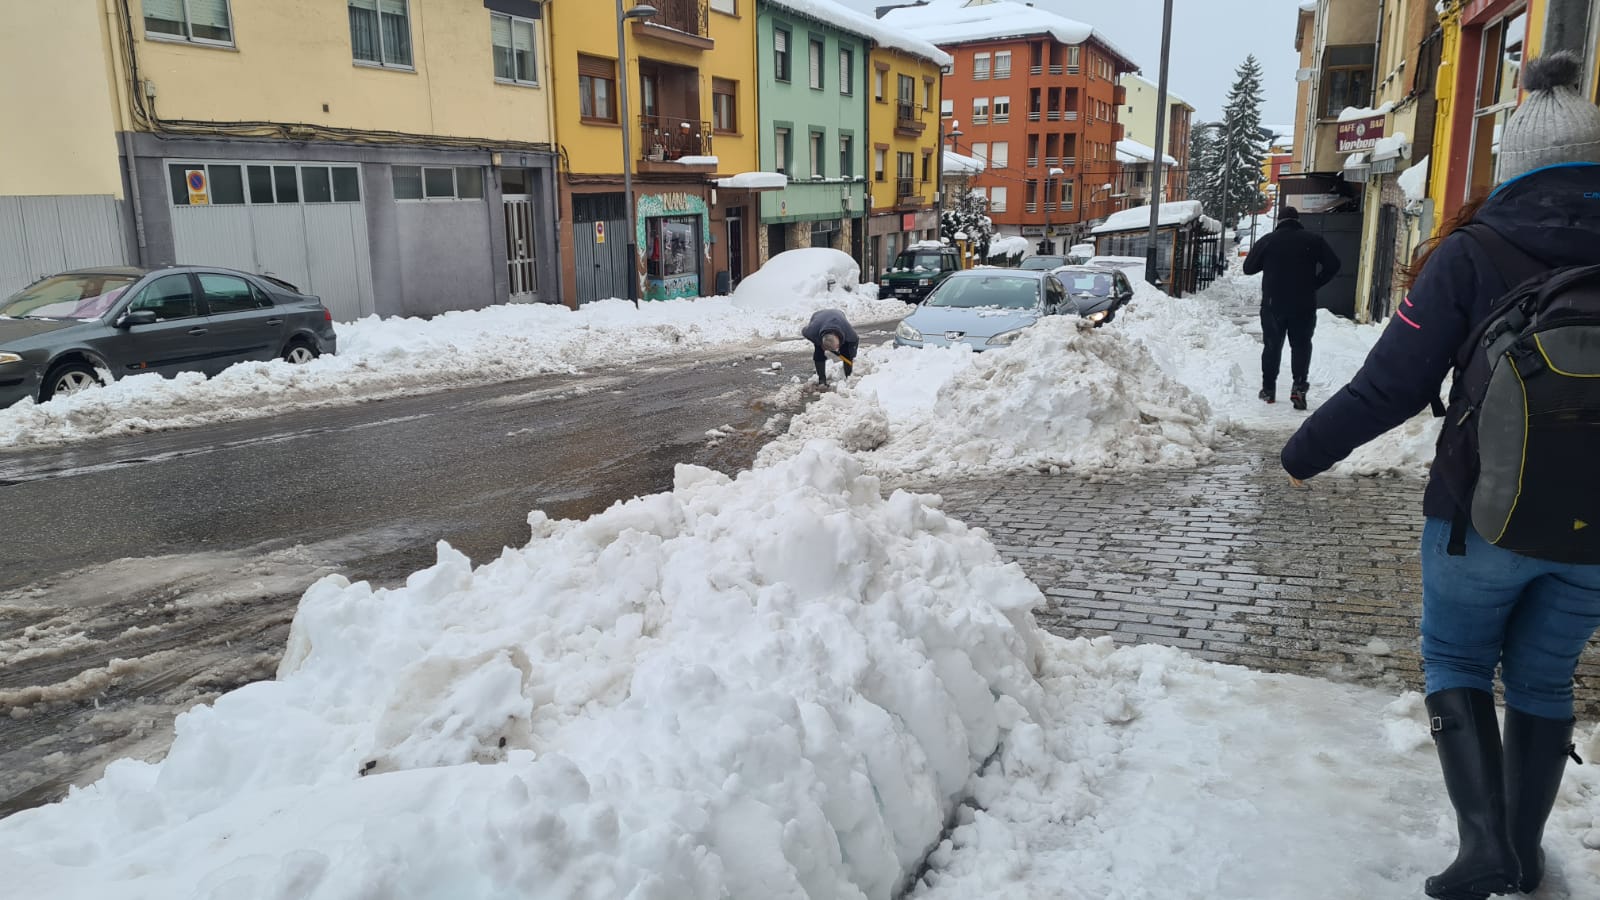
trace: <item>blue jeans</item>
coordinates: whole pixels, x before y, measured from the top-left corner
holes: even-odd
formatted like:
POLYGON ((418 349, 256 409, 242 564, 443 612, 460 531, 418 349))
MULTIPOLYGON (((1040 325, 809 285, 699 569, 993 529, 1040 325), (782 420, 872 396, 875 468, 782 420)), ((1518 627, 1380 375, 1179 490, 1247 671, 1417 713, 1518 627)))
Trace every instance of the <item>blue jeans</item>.
POLYGON ((1445 519, 1427 518, 1421 546, 1423 599, 1422 652, 1427 693, 1462 687, 1492 692, 1496 664, 1500 665, 1507 705, 1529 715, 1562 720, 1573 718, 1573 677, 1580 655, 1600 623, 1600 565, 1579 565, 1547 562, 1493 546, 1468 527, 1465 556, 1447 555, 1451 524, 1445 519))

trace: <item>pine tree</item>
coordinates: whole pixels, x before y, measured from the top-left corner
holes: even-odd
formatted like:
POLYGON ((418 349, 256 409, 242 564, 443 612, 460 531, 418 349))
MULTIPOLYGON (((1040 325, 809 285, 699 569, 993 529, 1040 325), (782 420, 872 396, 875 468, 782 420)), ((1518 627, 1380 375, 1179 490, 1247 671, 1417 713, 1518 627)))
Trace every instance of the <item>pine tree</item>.
POLYGON ((940 236, 953 243, 963 238, 967 241, 976 261, 982 262, 986 260, 994 229, 992 221, 987 214, 987 200, 984 195, 972 189, 969 178, 951 193, 950 203, 941 211, 940 236))
MULTIPOLYGON (((1221 219, 1225 215, 1234 222, 1265 206, 1267 199, 1261 189, 1262 167, 1270 140, 1261 129, 1262 73, 1258 60, 1251 54, 1238 68, 1236 80, 1228 95, 1222 123, 1195 130, 1191 145, 1191 180, 1193 199, 1201 200, 1208 215, 1221 219)), ((1232 221, 1223 223, 1231 228, 1232 221)))

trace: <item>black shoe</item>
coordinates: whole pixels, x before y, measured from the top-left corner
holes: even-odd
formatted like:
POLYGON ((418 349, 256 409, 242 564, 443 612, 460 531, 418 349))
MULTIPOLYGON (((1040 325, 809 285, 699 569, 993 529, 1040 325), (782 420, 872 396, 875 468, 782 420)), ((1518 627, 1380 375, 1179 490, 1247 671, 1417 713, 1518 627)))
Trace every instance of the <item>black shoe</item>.
POLYGON ((1506 712, 1504 746, 1505 783, 1510 834, 1521 868, 1519 890, 1523 893, 1533 893, 1543 881, 1545 854, 1540 846, 1545 825, 1553 807, 1568 756, 1576 757, 1572 737, 1575 722, 1536 717, 1508 707, 1506 712))
POLYGON ((1269 404, 1275 404, 1275 389, 1267 388, 1263 388, 1258 394, 1258 398, 1269 404))
POLYGON ((1520 873, 1508 826, 1501 740, 1492 693, 1466 688, 1452 688, 1428 695, 1425 701, 1449 799, 1456 812, 1460 839, 1457 859, 1441 873, 1425 880, 1425 894, 1438 900, 1485 900, 1488 895, 1516 892, 1520 873))
POLYGON ((1306 395, 1309 385, 1297 384, 1291 390, 1290 398, 1294 408, 1303 411, 1307 409, 1307 402, 1306 395))

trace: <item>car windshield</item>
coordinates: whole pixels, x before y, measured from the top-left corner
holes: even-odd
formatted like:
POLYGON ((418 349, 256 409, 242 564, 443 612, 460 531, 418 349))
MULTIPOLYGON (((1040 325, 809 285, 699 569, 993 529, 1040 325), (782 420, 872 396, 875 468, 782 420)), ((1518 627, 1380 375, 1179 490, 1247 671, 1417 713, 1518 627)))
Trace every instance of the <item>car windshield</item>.
POLYGON ((1047 271, 1067 264, 1065 256, 1033 256, 1023 260, 1019 268, 1026 270, 1036 270, 1047 271))
POLYGON ((0 304, 0 316, 16 318, 42 318, 87 320, 99 318, 108 312, 122 294, 137 278, 131 275, 98 273, 56 275, 38 282, 13 295, 0 304))
POLYGON ((903 251, 897 257, 893 267, 900 270, 923 271, 939 271, 941 267, 941 254, 936 251, 903 251))
POLYGON ((945 281, 928 301, 927 305, 936 307, 1029 309, 1038 307, 1040 279, 1011 275, 986 275, 970 277, 953 277, 945 281))
POLYGON ((1058 273, 1060 278, 1069 294, 1076 295, 1083 295, 1087 294, 1102 297, 1110 295, 1112 287, 1112 279, 1110 275, 1091 273, 1058 273))

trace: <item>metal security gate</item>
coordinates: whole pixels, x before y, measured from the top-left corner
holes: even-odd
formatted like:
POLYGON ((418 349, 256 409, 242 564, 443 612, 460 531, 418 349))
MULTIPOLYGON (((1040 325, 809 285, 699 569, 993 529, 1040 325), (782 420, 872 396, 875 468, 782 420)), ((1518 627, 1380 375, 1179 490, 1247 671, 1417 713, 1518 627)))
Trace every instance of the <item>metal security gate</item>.
POLYGON ((1399 210, 1392 204, 1383 204, 1380 209, 1373 267, 1371 290, 1368 306, 1368 314, 1371 322, 1381 322, 1391 314, 1393 287, 1397 256, 1396 251, 1399 210))
POLYGON ((573 208, 577 299, 580 304, 594 301, 628 296, 628 277, 636 277, 636 264, 628 260, 625 211, 621 194, 574 195, 573 208))
POLYGON ((531 302, 537 289, 537 277, 534 253, 534 242, 532 199, 526 195, 504 195, 504 204, 509 293, 511 302, 531 302))
POLYGON ((0 196, 0 297, 5 297, 42 277, 73 268, 126 264, 127 250, 117 203, 110 195, 80 196, 0 196))
POLYGON ((321 298, 337 321, 352 321, 375 312, 365 208, 361 200, 359 167, 270 163, 211 163, 168 161, 174 246, 176 262, 220 266, 277 277, 321 298))

